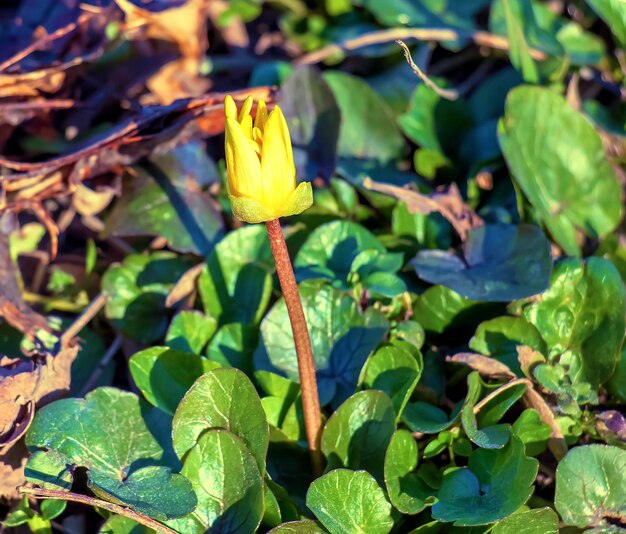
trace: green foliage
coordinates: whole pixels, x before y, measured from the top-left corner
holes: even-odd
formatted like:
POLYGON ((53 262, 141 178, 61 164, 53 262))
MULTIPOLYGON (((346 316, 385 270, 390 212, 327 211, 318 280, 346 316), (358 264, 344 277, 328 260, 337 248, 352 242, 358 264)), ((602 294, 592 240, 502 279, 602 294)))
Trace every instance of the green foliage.
POLYGON ((172 453, 168 437, 170 422, 169 418, 146 406, 136 395, 113 388, 100 388, 87 395, 85 399, 67 399, 59 401, 41 410, 29 430, 27 444, 30 449, 38 452, 31 457, 26 471, 29 482, 66 486, 66 479, 58 469, 79 466, 88 468, 88 485, 95 493, 103 498, 125 503, 145 515, 163 520, 188 514, 196 506, 196 497, 186 477, 171 472, 180 468, 172 453))
POLYGON ((352 471, 345 469, 336 469, 313 482, 307 494, 307 505, 331 534, 347 534, 357 532, 370 532, 374 534, 386 534, 391 530, 393 523, 391 516, 391 507, 386 500, 384 492, 371 475, 364 471, 352 471))
POLYGON ((557 467, 555 505, 565 524, 582 528, 593 527, 599 531, 618 532, 615 528, 618 524, 623 524, 626 517, 626 507, 624 499, 626 492, 626 481, 623 476, 626 469, 626 451, 616 447, 600 445, 579 446, 571 450, 557 467))
POLYGON ((614 229, 621 217, 620 189, 614 172, 605 155, 600 136, 588 121, 567 103, 563 97, 548 88, 525 86, 511 90, 507 98, 506 111, 498 126, 499 141, 506 161, 516 181, 534 209, 537 219, 544 224, 556 242, 570 255, 581 255, 577 232, 581 231, 591 237, 602 237, 614 229), (541 131, 544 138, 551 139, 551 143, 538 143, 537 131, 541 131), (530 146, 534 146, 532 158, 527 155, 530 146))
MULTIPOLYGON (((192 2, 176 0, 145 18, 127 15, 151 44, 136 47, 117 21, 107 23, 106 55, 93 65, 88 54, 63 62, 51 56, 59 38, 7 68, 5 76, 29 80, 21 71, 45 57, 50 77, 62 74, 61 64, 91 70, 63 78, 63 94, 50 109, 39 102, 49 91, 33 84, 37 107, 19 92, 3 105, 6 187, 2 202, 27 202, 21 182, 42 196, 40 223, 9 208, 0 218, 0 237, 8 233, 8 255, 25 302, 15 301, 4 265, 0 311, 0 451, 23 439, 29 450, 25 480, 43 489, 86 493, 158 522, 180 534, 267 532, 305 534, 401 533, 544 534, 578 529, 600 534, 625 532, 626 245, 622 215, 626 107, 623 101, 626 4, 619 0, 583 0, 546 3, 539 0, 235 0, 210 13, 211 24, 192 33, 192 2), (247 85, 283 110, 293 143, 296 180, 313 182, 314 206, 300 215, 281 220, 311 339, 322 414, 322 473, 315 473, 309 450, 293 331, 265 227, 233 221, 225 177, 220 93, 200 94, 229 87, 239 101, 247 85), (211 40, 208 55, 180 49, 152 27, 159 19, 168 25, 170 4, 184 4, 190 31, 180 42, 211 40), (84 122, 96 139, 100 127, 114 146, 76 161, 70 130, 84 122), (162 99, 158 57, 176 57, 176 96, 187 90, 191 98, 163 106, 144 107, 162 99), (106 307, 77 335, 78 355, 58 336, 101 291, 106 307), (104 74, 111 84, 132 82, 131 96, 116 87, 114 113, 94 111, 102 91, 96 85, 104 74), (50 214, 59 229, 59 255, 49 262, 49 229, 44 214, 50 214), (428 83, 416 76, 392 38, 404 38, 428 83), (129 80, 145 49, 154 51, 139 79, 129 80), (67 161, 51 175, 19 170, 67 161), (44 332, 29 307, 43 315, 54 332, 44 332), (71 109, 55 110, 68 98, 75 99, 80 121, 71 109), (87 91, 72 86, 74 77, 95 85, 87 91), (383 183, 405 189, 387 196, 383 183), (66 178, 73 197, 61 198, 66 178), (25 336, 22 321, 38 323, 25 336), (94 115, 112 124, 90 124, 94 115), (109 77, 108 65, 124 66, 109 77)), ((70 532, 79 509, 62 499, 22 500, 16 500, 0 527, 53 533, 57 523, 70 532)), ((128 517, 86 507, 88 529, 108 534, 145 534, 152 530, 128 517)), ((89 39, 72 38, 72 55, 98 32, 89 25, 89 39)), ((8 460, 0 460, 0 500, 8 460)))

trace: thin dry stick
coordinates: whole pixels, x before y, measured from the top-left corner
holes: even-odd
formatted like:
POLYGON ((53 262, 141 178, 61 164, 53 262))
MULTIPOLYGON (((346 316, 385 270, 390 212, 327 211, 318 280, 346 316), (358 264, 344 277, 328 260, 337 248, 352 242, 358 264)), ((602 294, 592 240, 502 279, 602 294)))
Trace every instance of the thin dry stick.
MULTIPOLYGON (((346 40, 340 43, 327 46, 308 54, 302 56, 296 60, 294 64, 314 64, 320 62, 337 53, 344 51, 354 50, 371 45, 384 43, 400 39, 404 40, 413 39, 420 41, 454 41, 460 39, 470 39, 477 45, 507 51, 511 47, 507 38, 484 32, 466 32, 447 29, 412 28, 395 28, 368 33, 358 37, 346 40)), ((545 53, 536 49, 530 49, 529 52, 532 58, 540 61, 548 58, 545 53)))
POLYGON ((64 333, 61 337, 61 346, 66 346, 95 316, 104 306, 106 301, 106 297, 104 293, 99 293, 90 303, 84 311, 64 333))
POLYGON ((403 41, 399 39, 395 41, 403 50, 406 60, 415 74, 423 81, 426 86, 430 88, 443 98, 450 100, 455 100, 459 97, 458 91, 451 89, 444 89, 439 87, 417 66, 413 60, 409 49, 403 41))
POLYGON ((129 508, 91 497, 70 492, 51 490, 28 486, 22 486, 17 489, 21 494, 25 494, 37 499, 57 499, 85 504, 95 507, 101 508, 120 515, 125 516, 161 534, 177 534, 177 532, 155 520, 137 513, 129 508))
POLYGON ((119 351, 123 341, 123 335, 117 335, 101 359, 97 366, 93 371, 81 390, 80 396, 86 395, 92 388, 102 373, 104 369, 112 359, 115 354, 119 351))
POLYGON ((266 222, 266 225, 281 287, 291 324, 297 356, 306 432, 315 476, 319 476, 322 471, 322 459, 319 442, 321 431, 321 415, 313 354, 307 325, 292 265, 279 221, 276 219, 266 222))

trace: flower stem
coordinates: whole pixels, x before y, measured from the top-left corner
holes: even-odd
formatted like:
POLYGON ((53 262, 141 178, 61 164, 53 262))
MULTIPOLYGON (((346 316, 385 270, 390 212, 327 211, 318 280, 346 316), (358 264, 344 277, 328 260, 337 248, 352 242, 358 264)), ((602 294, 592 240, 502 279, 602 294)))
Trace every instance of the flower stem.
POLYGON ((307 325, 297 284, 295 278, 293 268, 279 221, 276 219, 266 222, 267 229, 281 287, 285 301, 292 329, 298 364, 306 432, 313 465, 314 475, 319 476, 322 471, 322 458, 319 444, 321 432, 321 414, 312 348, 307 325))

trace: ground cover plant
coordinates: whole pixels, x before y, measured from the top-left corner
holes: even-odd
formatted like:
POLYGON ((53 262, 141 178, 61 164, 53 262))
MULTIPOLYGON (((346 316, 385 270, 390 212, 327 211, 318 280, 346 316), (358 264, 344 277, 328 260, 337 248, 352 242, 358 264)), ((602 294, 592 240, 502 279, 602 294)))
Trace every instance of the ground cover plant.
POLYGON ((440 0, 68 0, 64 2, 27 0, 2 3, 0 16, 0 532, 141 534, 250 533, 626 533, 626 240, 622 218, 626 155, 626 3, 620 0, 440 0), (294 343, 292 311, 298 294, 308 327, 321 415, 312 408, 311 374, 301 384, 303 355, 294 343), (272 154, 275 184, 255 191, 233 152, 244 147, 255 157, 272 154), (262 224, 279 217, 298 287, 291 292, 284 277, 290 262, 276 247, 281 227, 262 224), (297 186, 287 182, 292 169, 284 127, 268 122, 261 99, 276 118, 282 109, 290 135, 297 186), (250 119, 250 146, 242 142, 224 115, 243 129, 250 119))

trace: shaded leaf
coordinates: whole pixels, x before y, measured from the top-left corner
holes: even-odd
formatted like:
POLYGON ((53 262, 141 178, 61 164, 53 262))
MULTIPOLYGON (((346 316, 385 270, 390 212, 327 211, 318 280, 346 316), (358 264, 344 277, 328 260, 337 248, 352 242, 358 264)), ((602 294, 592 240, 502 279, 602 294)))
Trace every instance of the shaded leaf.
POLYGON ((464 247, 464 258, 442 251, 420 251, 411 263, 421 278, 431 283, 444 285, 465 297, 473 300, 503 302, 529 297, 545 290, 549 285, 551 266, 550 244, 538 228, 528 225, 515 226, 511 225, 485 225, 469 230, 464 247))
POLYGON ((532 484, 537 473, 537 461, 524 455, 524 444, 513 435, 507 446, 501 450, 476 449, 469 458, 468 467, 453 469, 445 474, 442 486, 437 495, 438 501, 432 506, 432 516, 440 521, 453 522, 455 526, 468 526, 492 523, 508 516, 525 503, 532 493, 532 484))
MULTIPOLYGON (((324 405, 332 402, 338 405, 353 393, 362 367, 370 353, 382 340, 388 328, 387 320, 373 309, 361 315, 356 301, 345 293, 319 282, 309 281, 300 285, 300 294, 310 334, 317 373, 320 402, 324 405)), ((297 360, 291 328, 284 299, 274 305, 261 324, 261 339, 254 356, 255 368, 279 373, 294 381, 299 382, 297 360)))
POLYGON ((288 124, 294 149, 294 157, 298 178, 311 181, 319 176, 327 180, 334 174, 341 119, 340 112, 332 92, 319 71, 312 67, 303 66, 295 69, 282 84, 283 97, 280 104, 288 124))

